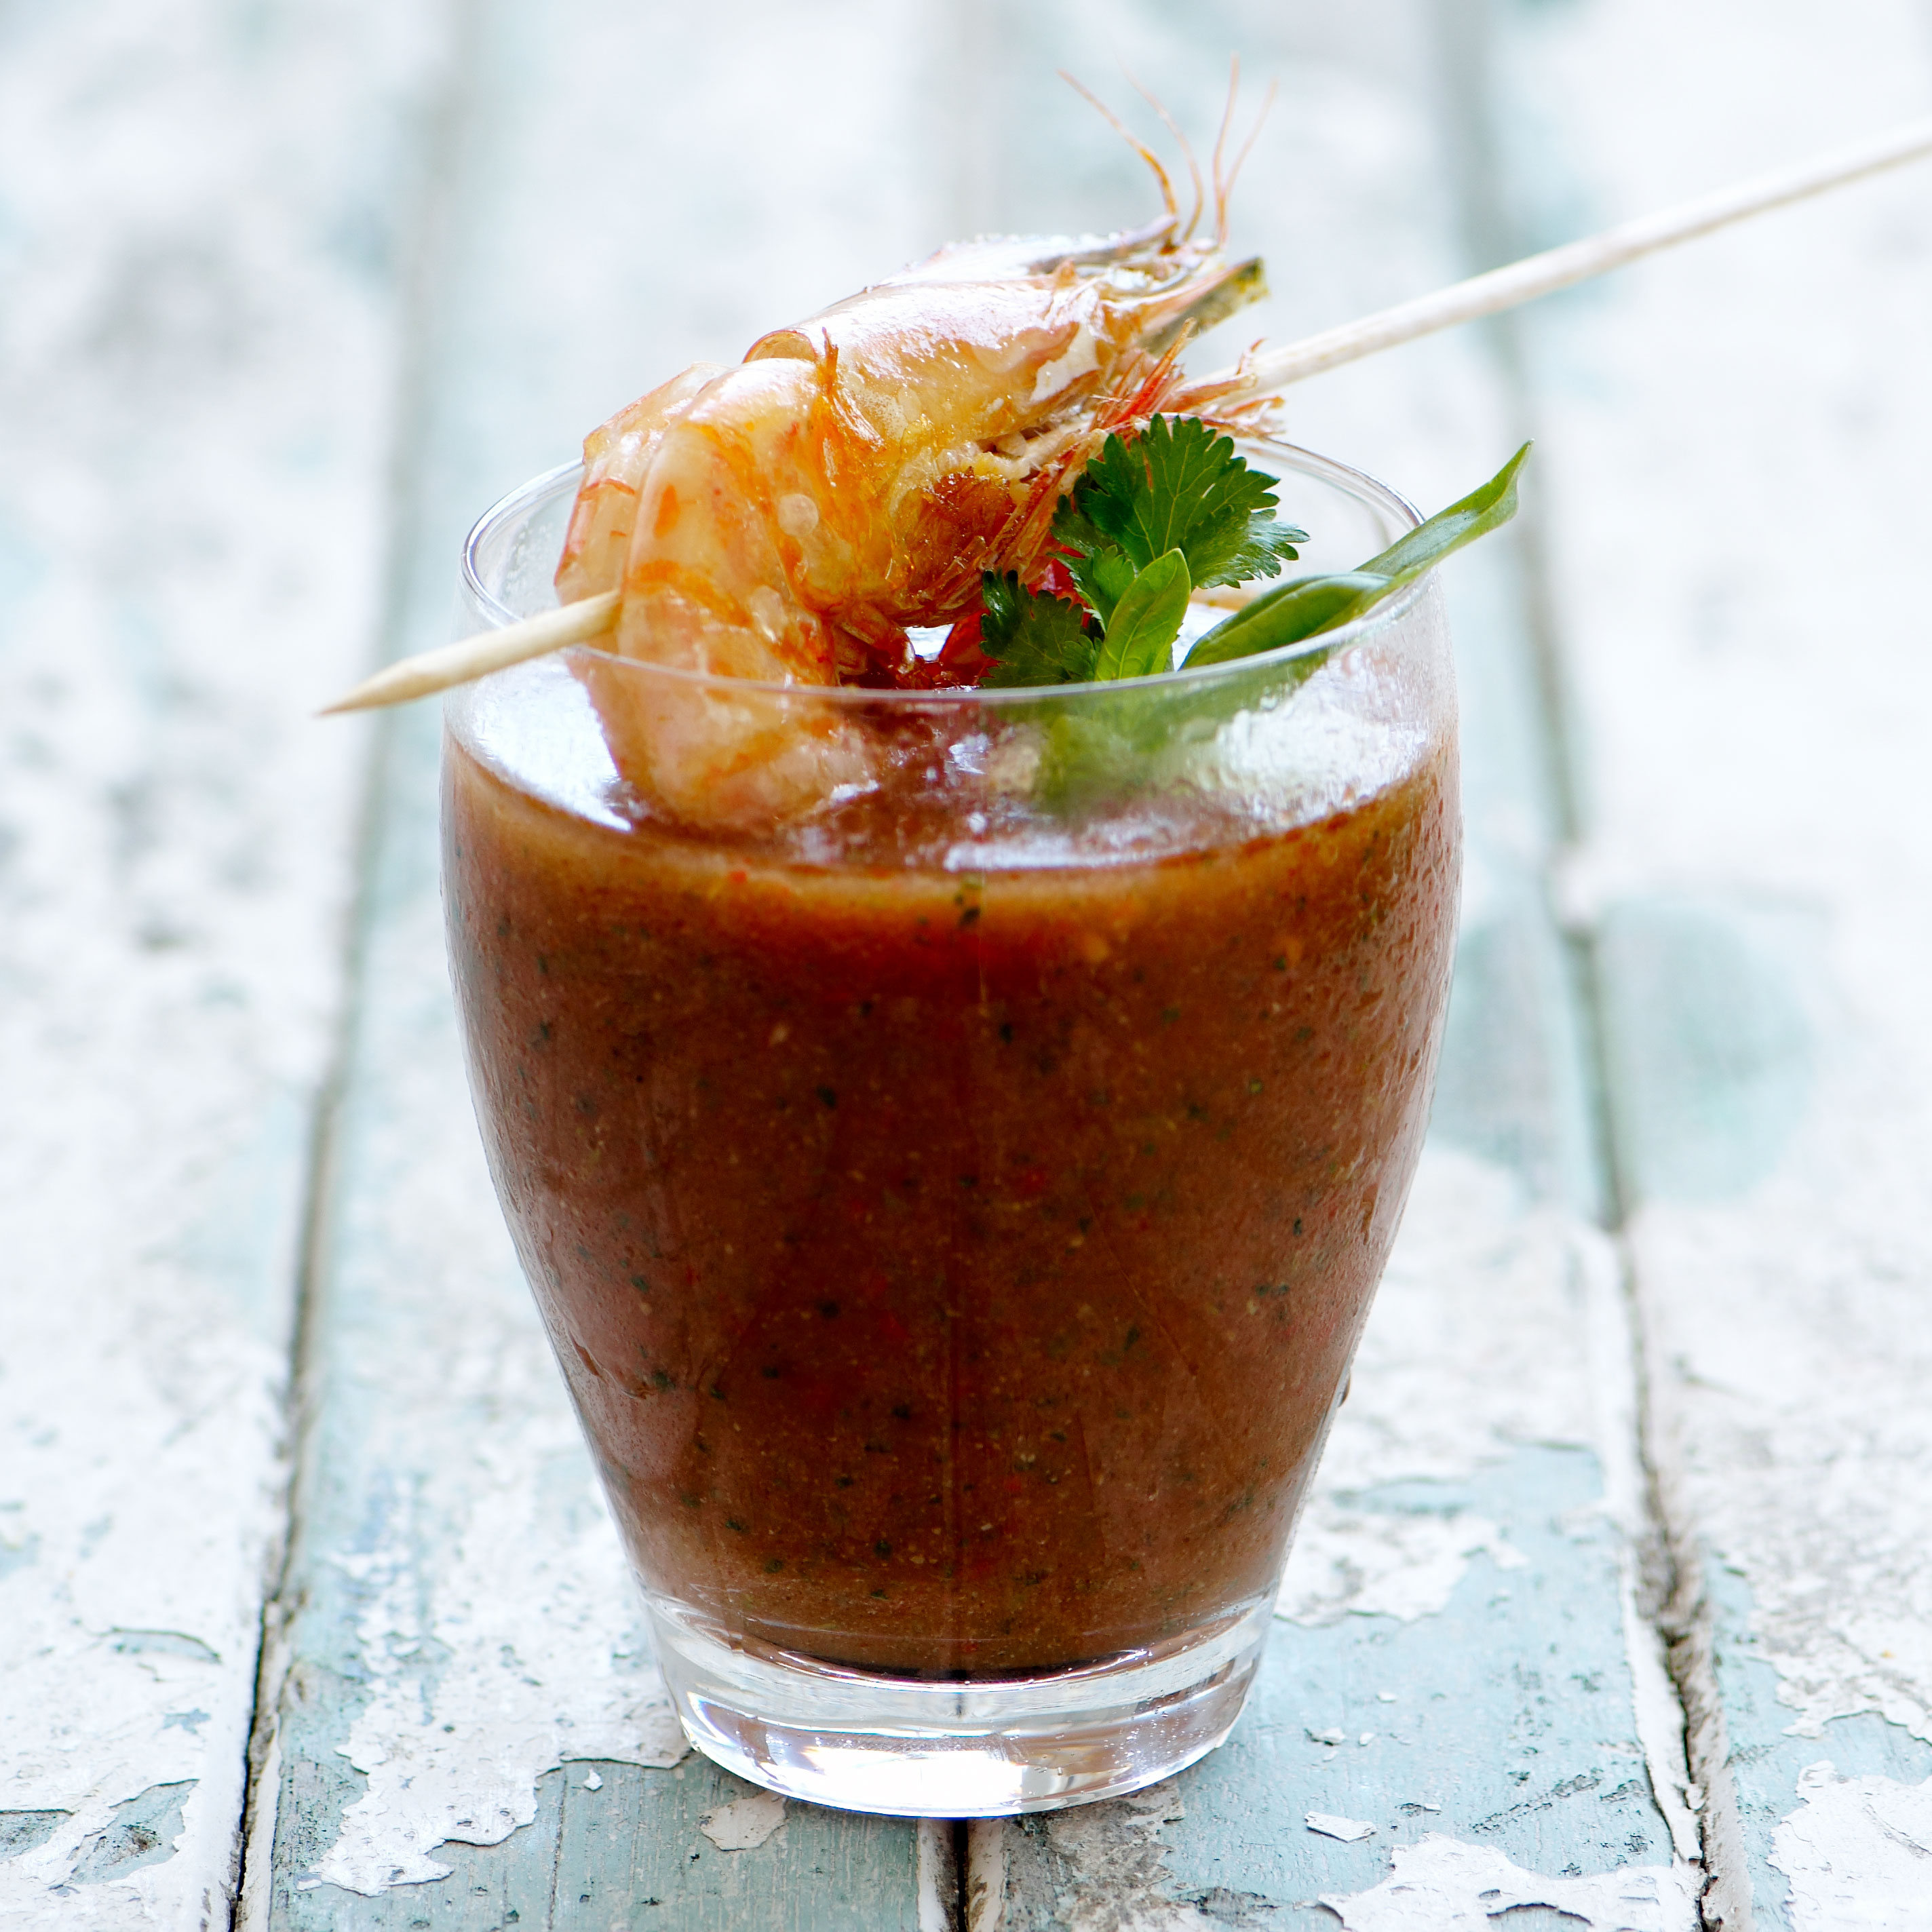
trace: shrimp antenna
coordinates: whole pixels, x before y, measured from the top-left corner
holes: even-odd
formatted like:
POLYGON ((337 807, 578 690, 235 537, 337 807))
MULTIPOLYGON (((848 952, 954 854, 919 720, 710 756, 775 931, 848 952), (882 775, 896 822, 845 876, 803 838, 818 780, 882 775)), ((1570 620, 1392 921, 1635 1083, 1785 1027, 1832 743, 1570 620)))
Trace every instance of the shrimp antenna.
POLYGON ((1190 173, 1194 198, 1192 208, 1180 238, 1184 242, 1192 239, 1205 207, 1205 193, 1201 170, 1189 139, 1162 101, 1133 76, 1122 62, 1120 71, 1152 109, 1176 140, 1190 173))
POLYGON ((1223 160, 1225 147, 1238 100, 1240 78, 1240 58, 1238 53, 1231 58, 1230 83, 1212 154, 1212 176, 1214 190, 1216 248, 1226 246, 1228 233, 1228 202, 1232 184, 1224 176, 1223 160))
POLYGON ((1224 187, 1217 190, 1222 198, 1224 209, 1226 197, 1231 196, 1236 182, 1277 97, 1279 81, 1272 79, 1251 131, 1237 154, 1224 187))
POLYGON ((1136 137, 1105 103, 1066 69, 1058 70, 1059 76, 1084 98, 1155 173, 1160 190, 1167 214, 1178 221, 1178 202, 1168 172, 1154 152, 1136 137))

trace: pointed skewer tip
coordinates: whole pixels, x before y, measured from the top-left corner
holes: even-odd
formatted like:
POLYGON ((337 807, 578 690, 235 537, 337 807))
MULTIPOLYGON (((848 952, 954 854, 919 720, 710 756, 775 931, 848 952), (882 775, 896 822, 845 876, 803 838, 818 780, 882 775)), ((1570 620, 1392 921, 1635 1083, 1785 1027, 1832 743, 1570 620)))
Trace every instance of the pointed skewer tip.
POLYGON ((622 596, 615 591, 598 594, 400 661, 386 667, 317 712, 318 718, 392 706, 446 691, 490 673, 594 638, 611 627, 622 596))

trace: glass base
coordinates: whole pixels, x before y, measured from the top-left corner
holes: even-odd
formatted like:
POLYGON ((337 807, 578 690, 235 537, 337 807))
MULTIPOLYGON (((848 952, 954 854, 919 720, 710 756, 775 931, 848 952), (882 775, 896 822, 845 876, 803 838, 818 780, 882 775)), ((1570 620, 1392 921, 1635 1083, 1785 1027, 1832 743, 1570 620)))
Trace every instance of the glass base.
POLYGON ((898 1678, 833 1666, 729 1635, 685 1608, 652 1598, 650 1606, 659 1663, 687 1737, 697 1748, 737 1775, 793 1798, 839 1808, 902 1816, 981 1817, 1056 1809, 1124 1794, 1157 1781, 1200 1758, 1224 1740, 1240 1714, 1258 1661, 1273 1608, 1267 1600, 1173 1645, 1066 1672, 968 1682, 898 1678))

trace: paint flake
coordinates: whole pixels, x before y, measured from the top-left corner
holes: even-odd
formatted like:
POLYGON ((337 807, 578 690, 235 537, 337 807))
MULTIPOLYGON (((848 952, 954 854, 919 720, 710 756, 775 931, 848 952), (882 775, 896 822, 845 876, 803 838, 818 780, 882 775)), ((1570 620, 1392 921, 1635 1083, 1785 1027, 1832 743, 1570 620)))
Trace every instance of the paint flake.
POLYGON ((1502 1914, 1541 1907, 1579 1920, 1578 1932, 1694 1932, 1699 1922, 1694 1874, 1664 1867, 1637 1867, 1577 1878, 1546 1878, 1520 1869, 1495 1847, 1470 1846, 1444 1834, 1430 1833, 1414 1845, 1394 1850, 1390 1876, 1368 1891, 1351 1895, 1324 1894, 1320 1900, 1350 1932, 1493 1932, 1502 1914))
POLYGON ((1359 1842, 1374 1834, 1378 1828, 1373 1823, 1310 1811, 1304 1817, 1307 1830, 1346 1843, 1359 1842))
POLYGON ((1914 1787, 1877 1775, 1840 1779, 1828 1759, 1805 1767, 1797 1783, 1804 1804, 1777 1826, 1768 1862, 1790 1880, 1789 1913, 1794 1932, 1925 1932, 1932 1921, 1932 1778, 1914 1787))
POLYGON ((700 1829, 718 1850, 734 1852, 760 1847, 784 1825, 787 1801, 777 1793, 757 1790, 700 1818, 700 1829))

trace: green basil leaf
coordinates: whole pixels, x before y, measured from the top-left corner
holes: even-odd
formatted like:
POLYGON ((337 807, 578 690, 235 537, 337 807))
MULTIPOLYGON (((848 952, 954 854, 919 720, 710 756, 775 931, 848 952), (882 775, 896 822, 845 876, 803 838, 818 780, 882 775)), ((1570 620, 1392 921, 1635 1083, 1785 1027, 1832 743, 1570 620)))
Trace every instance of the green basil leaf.
POLYGON ((1094 675, 1096 679, 1114 680, 1148 675, 1170 668, 1173 644, 1178 635, 1192 587, 1186 556, 1175 548, 1158 556, 1142 569, 1116 602, 1095 663, 1094 675))
POLYGON ((1185 662, 1192 668, 1228 662, 1300 641, 1349 620, 1351 614, 1386 595, 1393 581, 1384 575, 1366 571, 1299 578, 1265 593, 1199 638, 1185 662))
POLYGON ((1352 572, 1297 580, 1264 593, 1199 640, 1186 661, 1190 666, 1210 666, 1300 641, 1354 622, 1393 593, 1418 579, 1453 552, 1509 520, 1517 508, 1516 478, 1532 446, 1526 442, 1493 478, 1352 572))
POLYGON ((1432 518, 1360 567, 1364 571, 1388 575, 1394 586, 1407 583, 1456 550, 1510 520, 1517 508, 1516 478, 1533 446, 1526 441, 1491 480, 1432 518))

